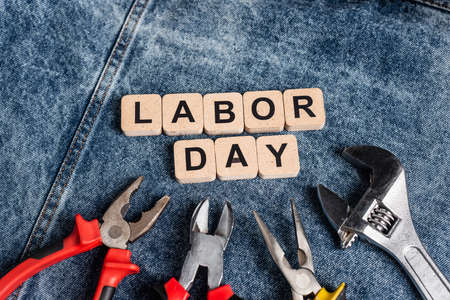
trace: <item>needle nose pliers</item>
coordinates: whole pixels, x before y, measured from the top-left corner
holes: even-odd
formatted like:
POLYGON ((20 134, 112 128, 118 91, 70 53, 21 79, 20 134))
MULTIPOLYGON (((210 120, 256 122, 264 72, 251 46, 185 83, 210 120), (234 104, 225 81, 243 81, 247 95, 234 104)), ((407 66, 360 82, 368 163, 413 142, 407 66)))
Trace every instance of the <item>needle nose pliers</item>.
POLYGON ((236 296, 229 285, 221 285, 223 277, 223 253, 226 247, 232 231, 234 223, 233 213, 230 202, 226 202, 221 215, 218 225, 214 234, 208 234, 208 219, 209 201, 204 199, 196 208, 191 219, 190 230, 191 228, 190 239, 191 247, 185 259, 179 280, 172 278, 162 286, 155 286, 150 291, 150 299, 155 300, 186 300, 190 296, 189 291, 194 281, 197 271, 200 266, 208 268, 208 289, 207 300, 242 300, 236 296))
POLYGON ((138 189, 143 179, 142 175, 134 181, 109 207, 103 216, 101 224, 97 219, 86 221, 78 213, 75 217, 75 227, 72 233, 62 241, 52 246, 42 249, 23 261, 0 279, 0 300, 5 299, 19 286, 26 280, 42 270, 72 256, 88 251, 101 245, 105 245, 110 248, 105 256, 102 271, 94 298, 103 300, 112 299, 116 288, 120 281, 128 275, 138 273, 141 269, 130 261, 131 253, 127 248, 128 243, 134 241, 150 230, 168 203, 170 199, 167 195, 158 200, 154 207, 150 210, 142 213, 140 220, 136 222, 126 222, 124 217, 130 206, 130 198, 132 193, 138 189))
POLYGON ((339 287, 335 291, 331 293, 321 286, 315 278, 314 269, 311 251, 298 213, 293 200, 291 198, 291 203, 292 213, 295 225, 298 248, 298 256, 300 265, 300 269, 293 269, 287 260, 284 252, 276 240, 255 210, 254 215, 263 237, 273 259, 291 286, 292 294, 294 300, 304 300, 308 299, 315 300, 346 300, 345 287, 345 283, 341 283, 339 287))

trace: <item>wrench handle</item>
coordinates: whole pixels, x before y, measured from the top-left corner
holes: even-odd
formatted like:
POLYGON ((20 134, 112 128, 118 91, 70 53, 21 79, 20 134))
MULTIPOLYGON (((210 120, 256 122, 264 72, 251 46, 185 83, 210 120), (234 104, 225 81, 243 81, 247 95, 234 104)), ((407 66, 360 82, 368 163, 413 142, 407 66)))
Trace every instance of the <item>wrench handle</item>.
POLYGON ((403 249, 403 256, 399 258, 408 274, 412 279, 424 299, 429 300, 435 300, 450 299, 450 286, 448 281, 438 268, 431 257, 428 254, 423 246, 420 243, 419 245, 409 246, 403 249))

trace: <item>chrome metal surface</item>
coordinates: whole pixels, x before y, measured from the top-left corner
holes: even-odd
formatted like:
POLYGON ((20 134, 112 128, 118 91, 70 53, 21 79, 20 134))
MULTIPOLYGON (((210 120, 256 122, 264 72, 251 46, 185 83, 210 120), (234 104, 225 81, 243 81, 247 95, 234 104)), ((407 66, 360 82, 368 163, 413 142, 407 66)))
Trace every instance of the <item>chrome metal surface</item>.
POLYGON ((358 146, 345 149, 343 154, 345 158, 357 166, 371 169, 370 186, 355 207, 350 210, 345 219, 341 222, 341 218, 336 218, 332 205, 340 205, 334 196, 329 193, 324 193, 324 189, 319 186, 319 197, 325 213, 333 225, 337 225, 343 247, 350 246, 355 237, 359 235, 390 253, 404 268, 418 289, 424 299, 433 300, 450 299, 450 287, 449 283, 428 254, 420 241, 414 228, 409 208, 405 172, 399 160, 389 151, 374 146, 358 146))
POLYGON ((287 260, 284 252, 272 234, 256 211, 254 211, 254 215, 265 242, 273 259, 291 286, 292 295, 294 300, 299 300, 306 299, 306 296, 315 295, 318 293, 321 288, 315 277, 311 251, 299 216, 293 200, 291 198, 291 206, 296 232, 298 257, 300 266, 300 269, 293 269, 287 260))
POLYGON ((192 285, 199 267, 202 266, 208 268, 208 288, 211 290, 220 286, 223 278, 223 253, 226 247, 232 231, 234 222, 233 214, 231 204, 227 201, 223 209, 215 234, 208 234, 208 220, 209 200, 204 200, 198 205, 193 214, 191 221, 191 231, 190 236, 191 248, 188 252, 183 265, 182 271, 180 276, 179 283, 188 291, 192 285))
POLYGON ((126 249, 128 242, 132 242, 141 236, 152 227, 168 203, 170 199, 167 195, 161 198, 152 209, 146 212, 142 213, 140 221, 128 223, 124 218, 130 206, 130 199, 133 192, 137 190, 145 177, 140 176, 123 191, 109 207, 102 218, 103 223, 100 227, 100 232, 104 246, 112 248, 126 249))
POLYGON ((131 233, 129 238, 129 242, 133 242, 136 240, 152 228, 155 223, 169 202, 171 198, 166 195, 159 199, 153 208, 148 211, 142 213, 140 219, 136 222, 129 222, 131 233))

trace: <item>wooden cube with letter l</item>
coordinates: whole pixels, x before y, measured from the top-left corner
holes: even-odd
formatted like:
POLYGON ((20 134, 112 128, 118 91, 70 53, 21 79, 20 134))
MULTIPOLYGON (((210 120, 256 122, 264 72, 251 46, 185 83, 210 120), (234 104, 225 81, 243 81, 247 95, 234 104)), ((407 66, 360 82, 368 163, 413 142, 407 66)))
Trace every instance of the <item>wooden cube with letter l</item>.
POLYGON ((121 128, 125 135, 130 136, 141 136, 160 135, 162 131, 161 95, 156 94, 147 94, 143 95, 127 95, 122 97, 121 104, 121 128))

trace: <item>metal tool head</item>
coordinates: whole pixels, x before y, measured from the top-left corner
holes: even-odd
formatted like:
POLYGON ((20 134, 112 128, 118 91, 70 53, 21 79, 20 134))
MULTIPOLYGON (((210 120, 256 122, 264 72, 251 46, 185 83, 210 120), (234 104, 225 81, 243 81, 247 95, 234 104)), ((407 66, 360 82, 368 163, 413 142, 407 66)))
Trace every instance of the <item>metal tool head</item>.
MULTIPOLYGON (((197 205, 195 210, 191 219, 191 223, 190 227, 191 231, 191 242, 192 244, 193 233, 200 233, 209 234, 208 226, 209 204, 209 200, 205 199, 197 205)), ((224 250, 226 247, 229 239, 231 235, 234 224, 234 218, 232 208, 230 203, 227 200, 223 209, 221 216, 214 235, 223 239, 224 241, 224 250)))
POLYGON ((194 282, 197 271, 200 266, 208 268, 208 286, 210 290, 214 289, 220 286, 223 276, 223 253, 226 247, 232 232, 234 221, 231 204, 227 201, 224 207, 218 224, 214 234, 209 234, 208 225, 209 201, 205 200, 197 205, 192 217, 190 227, 190 240, 191 248, 186 257, 182 270, 179 282, 186 290, 189 290, 194 282))
POLYGON ((395 216, 387 209, 383 203, 384 199, 398 179, 400 175, 404 173, 403 167, 397 157, 387 150, 373 146, 355 146, 344 149, 343 153, 343 157, 357 167, 370 170, 370 185, 355 207, 351 208, 346 201, 330 190, 322 185, 318 185, 318 194, 323 209, 331 224, 337 229, 343 248, 350 247, 357 237, 371 222, 371 216, 374 210, 384 213, 383 218, 389 218, 388 223, 381 226, 390 225, 383 228, 384 234, 388 234, 389 229, 395 221, 395 216))
POLYGON ((345 159, 353 164, 357 167, 369 169, 371 170, 370 179, 370 188, 380 196, 384 195, 391 186, 393 182, 403 170, 403 168, 398 158, 390 152, 384 149, 374 146, 361 145, 363 146, 354 146, 345 148, 342 154, 345 159))
POLYGON ((274 261, 277 265, 290 285, 292 290, 293 300, 306 299, 317 294, 321 288, 315 277, 311 251, 297 210, 293 200, 291 199, 292 216, 293 216, 295 226, 297 242, 297 250, 300 268, 298 269, 293 269, 287 260, 283 250, 256 211, 254 211, 254 215, 265 242, 274 261))
POLYGON ((113 248, 126 249, 128 243, 136 240, 146 232, 151 229, 159 216, 167 205, 170 199, 167 195, 160 199, 152 209, 142 213, 140 219, 136 222, 127 222, 124 218, 130 206, 130 200, 132 193, 138 189, 144 178, 143 176, 140 176, 123 191, 109 207, 102 218, 103 222, 100 228, 103 243, 107 246, 113 248))

